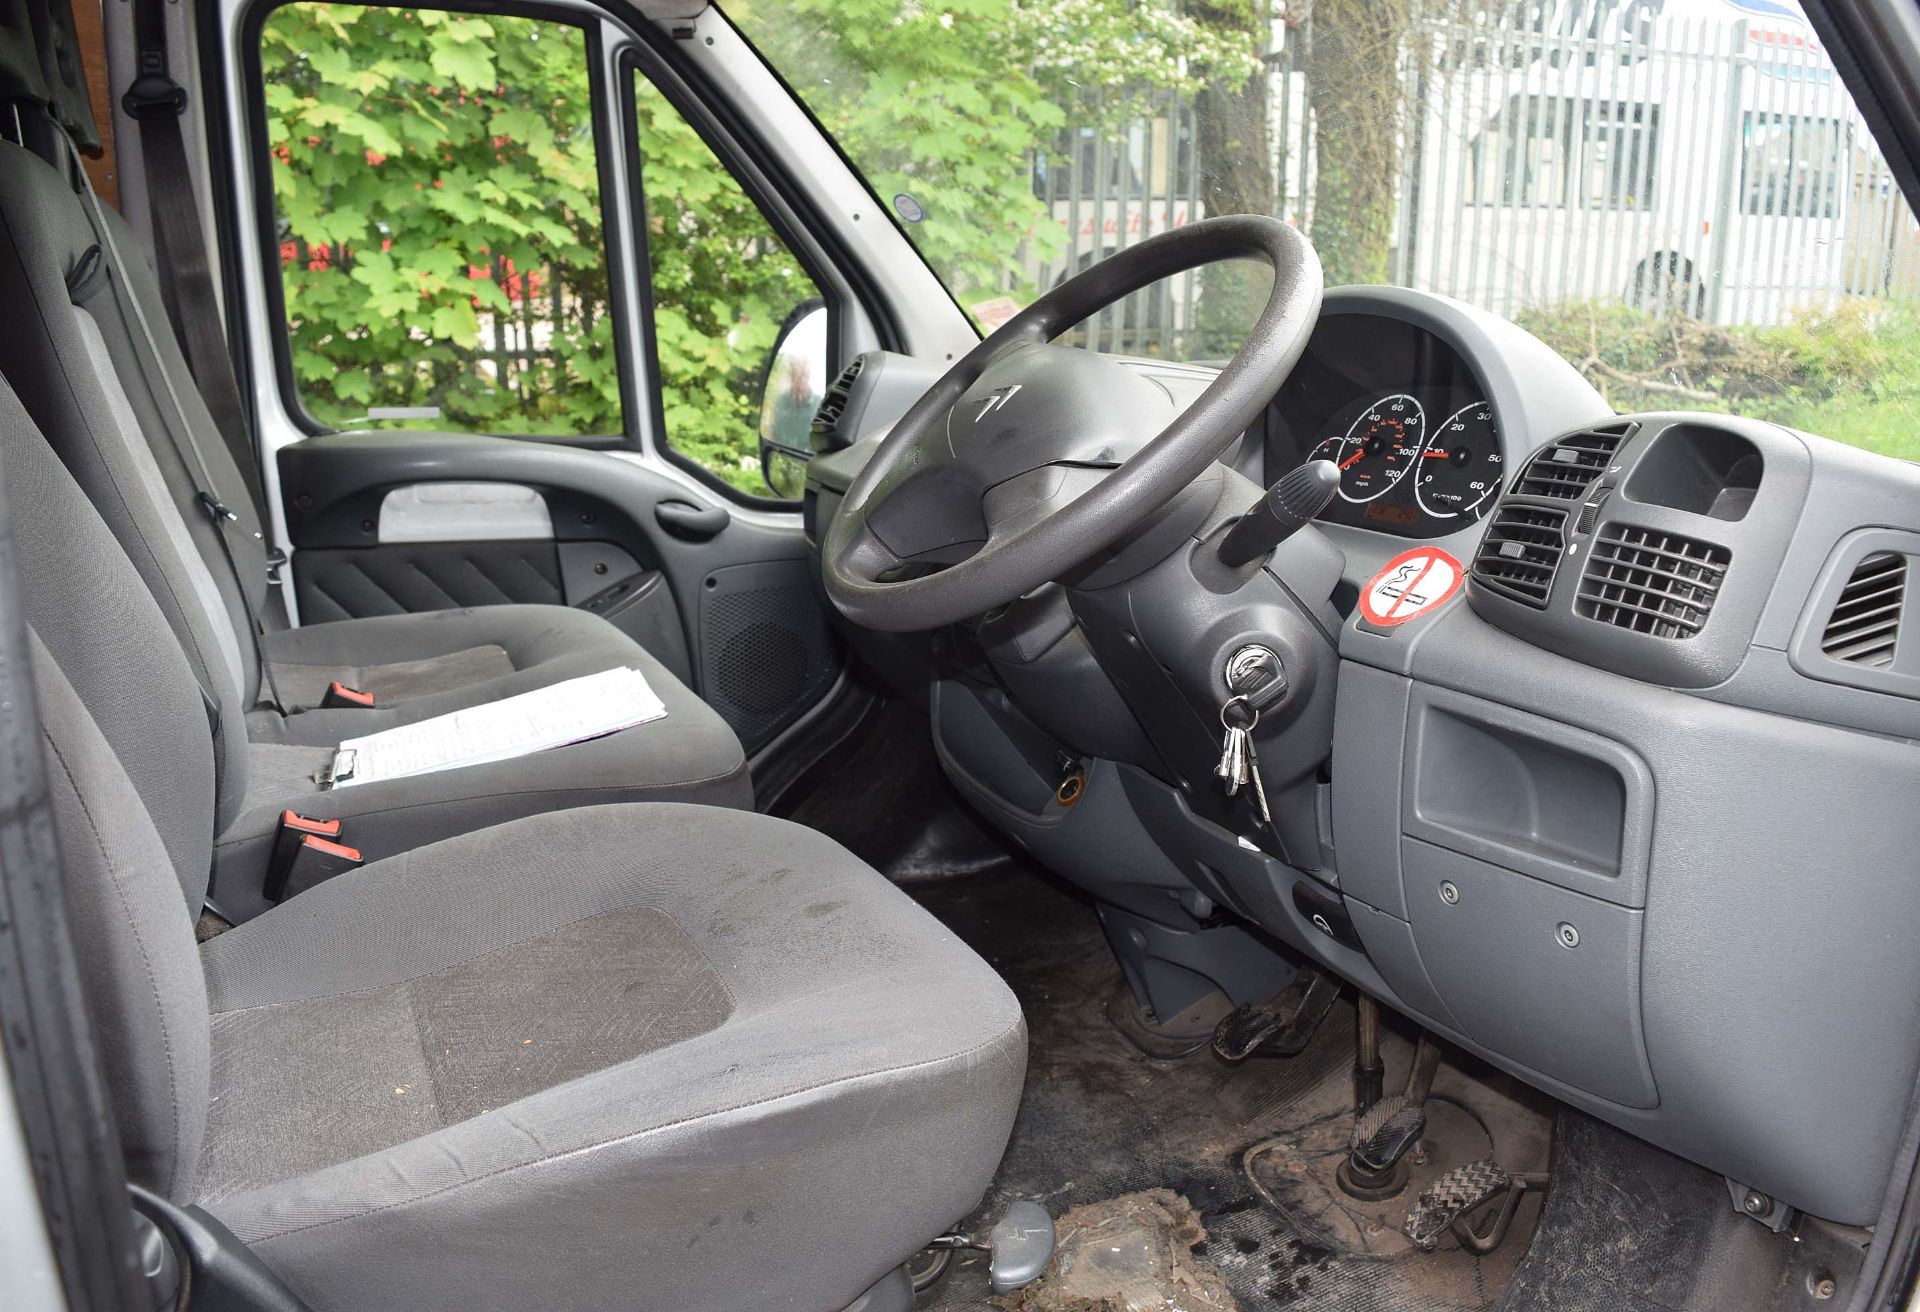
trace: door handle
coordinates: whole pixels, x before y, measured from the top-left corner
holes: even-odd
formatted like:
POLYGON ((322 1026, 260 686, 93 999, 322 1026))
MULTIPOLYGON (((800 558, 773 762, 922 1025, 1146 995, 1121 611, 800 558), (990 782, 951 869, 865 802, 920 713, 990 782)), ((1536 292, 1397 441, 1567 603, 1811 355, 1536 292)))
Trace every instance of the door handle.
POLYGON ((657 522, 673 536, 688 540, 703 541, 715 537, 729 525, 731 517, 727 509, 716 507, 700 507, 688 502, 675 500, 657 502, 654 510, 657 522))

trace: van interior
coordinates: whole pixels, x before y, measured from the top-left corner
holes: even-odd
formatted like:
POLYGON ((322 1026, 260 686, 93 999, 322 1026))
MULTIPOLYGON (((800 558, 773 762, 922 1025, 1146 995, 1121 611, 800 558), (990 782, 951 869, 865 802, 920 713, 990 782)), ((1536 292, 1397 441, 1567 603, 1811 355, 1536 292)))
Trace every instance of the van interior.
POLYGON ((1920 17, 1909 1, 1536 5, 1511 14, 1397 0, 1178 5, 1152 0, 430 0, 0 0, 0 647, 0 1305, 29 1309, 1220 1312, 1757 1312, 1912 1305, 1920 1032, 1920 482, 1903 345, 1919 267, 1920 17))

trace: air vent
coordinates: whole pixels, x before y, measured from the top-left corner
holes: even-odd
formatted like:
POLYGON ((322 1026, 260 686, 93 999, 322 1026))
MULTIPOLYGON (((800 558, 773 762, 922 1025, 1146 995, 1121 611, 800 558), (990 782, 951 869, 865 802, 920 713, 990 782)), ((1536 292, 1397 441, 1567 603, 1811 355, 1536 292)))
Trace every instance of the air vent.
POLYGON ((1496 510, 1473 563, 1472 574, 1479 584, 1505 597, 1537 609, 1545 609, 1564 546, 1564 533, 1567 511, 1507 504, 1496 510))
POLYGON ((1564 500, 1578 500, 1608 466, 1614 453, 1637 426, 1629 423, 1582 431, 1557 440, 1540 449, 1528 462, 1513 490, 1517 494, 1564 500))
POLYGON ((1658 638, 1687 639, 1699 633, 1708 618, 1732 555, 1723 547, 1682 536, 1636 526, 1612 523, 1602 527, 1591 551, 1575 602, 1576 613, 1597 621, 1658 638))
POLYGON ((866 358, 863 354, 848 364, 832 383, 815 412, 810 428, 812 447, 817 452, 829 452, 846 445, 837 439, 838 426, 850 400, 853 386, 863 370, 866 358))
POLYGON ((1867 556, 1858 563, 1840 593, 1821 638, 1821 652, 1835 661, 1867 668, 1885 669, 1893 663, 1908 573, 1908 558, 1899 554, 1879 552, 1867 556))

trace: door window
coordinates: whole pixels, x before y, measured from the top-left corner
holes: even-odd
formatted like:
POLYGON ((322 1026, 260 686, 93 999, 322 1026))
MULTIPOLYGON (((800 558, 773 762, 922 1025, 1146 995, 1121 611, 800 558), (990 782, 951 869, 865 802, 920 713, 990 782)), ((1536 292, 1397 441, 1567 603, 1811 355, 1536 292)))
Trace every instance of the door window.
MULTIPOLYGON (((762 432, 776 448, 804 438, 806 424, 825 389, 826 365, 817 352, 809 367, 791 367, 814 335, 826 342, 821 290, 763 212, 682 114, 641 73, 634 74, 633 92, 663 438, 671 451, 734 490, 763 496, 774 490, 762 463, 762 432), (775 370, 775 354, 790 367, 775 370)), ((782 495, 793 490, 776 471, 770 477, 782 495)))
POLYGON ((297 1, 272 10, 262 28, 260 53, 291 391, 312 419, 327 427, 392 426, 538 435, 618 434, 624 431, 600 201, 588 37, 582 28, 547 19, 297 1))

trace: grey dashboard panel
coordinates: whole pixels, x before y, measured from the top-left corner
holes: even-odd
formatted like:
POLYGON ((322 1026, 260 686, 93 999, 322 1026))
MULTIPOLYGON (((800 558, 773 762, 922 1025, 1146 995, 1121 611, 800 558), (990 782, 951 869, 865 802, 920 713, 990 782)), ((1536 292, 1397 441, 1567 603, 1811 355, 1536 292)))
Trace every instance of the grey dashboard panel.
MULTIPOLYGON (((1920 700, 1868 671, 1831 669, 1819 638, 1862 545, 1895 551, 1920 532, 1920 469, 1750 420, 1636 415, 1642 431, 1600 479, 1611 493, 1580 529, 1586 498, 1565 502, 1576 546, 1558 621, 1544 626, 1475 591, 1390 631, 1349 619, 1341 631, 1330 813, 1332 865, 1309 878, 1194 812, 1177 789, 1134 769, 1122 774, 1138 820, 1190 882, 1373 994, 1568 1102, 1801 1209, 1853 1225, 1874 1220, 1920 1064, 1920 957, 1908 940, 1920 903, 1920 700), (1731 558, 1708 641, 1697 647, 1575 613, 1575 596, 1596 531, 1618 522, 1705 541, 1731 558), (1336 882, 1364 954, 1316 925, 1295 893, 1336 882)), ((1371 287, 1328 292, 1327 313, 1379 312, 1419 324, 1461 350, 1483 378, 1515 476, 1524 455, 1574 428, 1622 421, 1570 367, 1516 327, 1439 297, 1371 287)), ((1336 524, 1321 529, 1347 555, 1346 581, 1363 580, 1410 542, 1336 524)), ((1485 521, 1433 540, 1464 562, 1473 561, 1485 521)), ((1894 659, 1904 668, 1920 648, 1909 636, 1894 659)))
MULTIPOLYGON (((1426 1015, 1479 1050, 1620 1126, 1815 1214, 1859 1225, 1873 1219, 1920 1060, 1920 964, 1908 932, 1920 916, 1920 751, 1910 744, 1658 688, 1530 646, 1458 603, 1384 635, 1345 629, 1340 712, 1377 701, 1366 735, 1342 718, 1334 778, 1334 837, 1343 891, 1407 926, 1414 959, 1394 934, 1380 934, 1379 966, 1409 1004, 1424 991, 1441 998, 1450 1016, 1426 1015), (1379 865, 1383 835, 1401 843, 1406 814, 1396 785, 1406 769, 1407 732, 1391 728, 1394 709, 1436 697, 1473 699, 1526 717, 1531 731, 1560 724, 1569 752, 1603 739, 1644 762, 1652 816, 1637 964, 1624 948, 1613 951, 1609 998, 1637 979, 1646 1071, 1659 1103, 1633 1108, 1640 1055, 1611 1041, 1604 1069, 1545 1069, 1510 1049, 1509 1021, 1483 1012, 1485 981, 1456 981, 1460 958, 1512 963, 1507 984, 1519 1015, 1537 981, 1520 952, 1585 951, 1589 930, 1569 913, 1582 945, 1570 951, 1540 940, 1539 925, 1489 921, 1473 931, 1430 939, 1431 873, 1406 870, 1404 852, 1379 865)), ((1582 899, 1589 915, 1607 905, 1486 861, 1505 887, 1582 899)))
POLYGON ((1517 1063, 1622 1106, 1644 1108, 1659 1102, 1642 1034, 1641 963, 1643 912, 1612 905, 1438 846, 1404 838, 1402 863, 1412 936, 1427 978, 1464 1031, 1517 1063))
POLYGON ((1677 687, 1708 687, 1730 678, 1752 644, 1806 505, 1812 462, 1804 440, 1777 425, 1729 417, 1677 413, 1638 415, 1550 443, 1516 473, 1494 511, 1466 590, 1473 606, 1495 623, 1545 648, 1647 681, 1677 687), (1481 573, 1489 564, 1521 559, 1530 586, 1523 592, 1481 573))
POLYGON ((1401 795, 1403 833, 1445 849, 1487 861, 1571 891, 1632 908, 1644 906, 1655 795, 1650 771, 1637 754, 1609 738, 1443 688, 1417 683, 1410 691, 1401 795))

